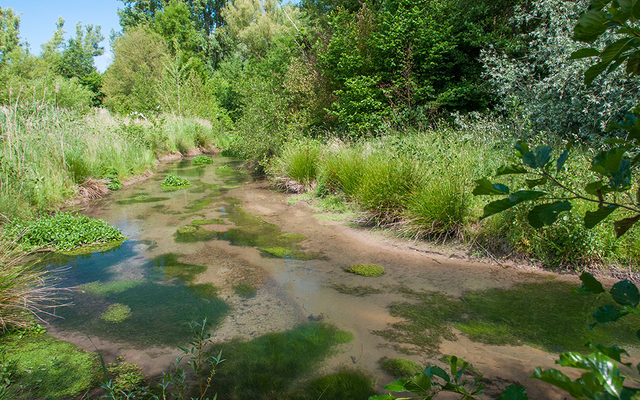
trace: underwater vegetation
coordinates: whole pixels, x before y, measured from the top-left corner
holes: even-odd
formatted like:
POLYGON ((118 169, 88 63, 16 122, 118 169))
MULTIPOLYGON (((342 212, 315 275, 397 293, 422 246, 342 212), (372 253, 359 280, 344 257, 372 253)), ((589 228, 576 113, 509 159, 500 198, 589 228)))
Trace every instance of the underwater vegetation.
POLYGON ((372 264, 357 264, 346 267, 344 271, 366 277, 379 277, 384 275, 385 271, 383 267, 378 265, 372 264))
POLYGON ((391 359, 386 357, 382 357, 379 361, 381 368, 390 375, 395 378, 404 378, 411 377, 420 372, 424 369, 421 365, 414 361, 402 358, 397 358, 391 359))
POLYGON ((335 283, 330 286, 339 293, 361 297, 367 296, 369 295, 382 293, 383 290, 369 286, 350 286, 338 283, 335 283))
MULTIPOLYGON (((124 205, 134 204, 141 203, 147 203, 165 201, 171 199, 168 197, 151 197, 147 194, 143 193, 138 193, 127 199, 120 200, 116 201, 117 204, 124 205)), ((162 206, 161 204, 157 206, 162 206)))
POLYGON ((253 297, 257 294, 257 290, 256 287, 250 284, 244 283, 239 283, 241 284, 234 285, 233 288, 234 292, 238 295, 244 298, 249 298, 253 297))
POLYGON ((131 316, 131 310, 129 306, 120 303, 116 303, 109 306, 100 316, 101 319, 105 321, 115 323, 119 323, 125 320, 131 316))

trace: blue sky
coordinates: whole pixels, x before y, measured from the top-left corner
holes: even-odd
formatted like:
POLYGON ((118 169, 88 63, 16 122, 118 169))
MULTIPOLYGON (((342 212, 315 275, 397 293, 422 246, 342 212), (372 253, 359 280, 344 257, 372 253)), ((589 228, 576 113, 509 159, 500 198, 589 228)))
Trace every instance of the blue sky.
POLYGON ((111 30, 120 30, 117 10, 123 4, 116 0, 0 0, 0 6, 4 8, 12 8, 21 18, 20 31, 22 40, 27 41, 31 52, 40 55, 41 45, 52 37, 59 15, 65 19, 65 30, 68 37, 75 34, 75 27, 77 23, 101 25, 101 31, 105 39, 102 43, 105 49, 105 55, 96 58, 96 67, 103 72, 111 62, 112 57, 109 40, 111 30))

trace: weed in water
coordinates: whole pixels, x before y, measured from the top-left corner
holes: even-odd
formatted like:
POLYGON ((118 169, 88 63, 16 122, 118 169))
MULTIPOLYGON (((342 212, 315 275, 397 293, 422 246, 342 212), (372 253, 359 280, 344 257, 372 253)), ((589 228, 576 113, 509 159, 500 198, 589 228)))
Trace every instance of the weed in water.
POLYGON ((124 186, 118 177, 114 177, 112 178, 111 178, 107 186, 109 190, 116 191, 122 188, 124 186))
POLYGON ((219 288, 208 283, 201 284, 192 284, 188 285, 189 290, 195 295, 199 297, 207 297, 211 298, 216 297, 219 293, 219 288))
POLYGON ((179 228, 174 235, 174 240, 179 243, 190 243, 202 241, 206 241, 214 239, 218 237, 218 232, 213 232, 205 229, 200 226, 187 225, 179 228))
POLYGON ((167 174, 164 180, 161 184, 161 188, 166 191, 172 191, 177 190, 188 187, 192 184, 188 179, 182 178, 172 174, 167 174))
POLYGON ((345 268, 345 271, 351 273, 367 277, 379 277, 384 275, 385 271, 383 267, 378 265, 372 264, 355 264, 345 268))
POLYGON ((221 225, 225 224, 225 221, 219 218, 202 220, 197 219, 192 221, 191 225, 197 226, 202 225, 221 225))
POLYGON ((381 368, 390 375, 395 378, 406 378, 411 377, 416 374, 422 371, 423 367, 418 363, 408 359, 400 358, 391 359, 386 357, 382 357, 379 361, 381 368))
POLYGON ((170 253, 157 257, 153 261, 153 268, 163 273, 165 279, 169 281, 177 279, 184 283, 190 283, 195 279, 197 275, 205 272, 207 268, 205 266, 183 263, 178 261, 179 255, 170 253))
MULTIPOLYGON (((150 197, 144 194, 137 194, 132 197, 128 199, 118 200, 117 199, 116 203, 122 205, 126 205, 142 203, 148 203, 164 201, 171 199, 168 197, 150 197)), ((164 205, 157 205, 161 207, 164 207, 164 205)))
POLYGON ((125 291, 140 285, 143 281, 118 281, 103 283, 99 281, 95 281, 84 284, 77 287, 77 290, 90 294, 94 296, 106 296, 121 293, 125 291))
POLYGON ((243 283, 239 283, 241 284, 234 285, 233 288, 234 292, 238 295, 244 298, 249 298, 253 297, 257 294, 257 290, 254 285, 243 283))
POLYGON ((369 286, 351 286, 335 283, 330 286, 338 292, 344 294, 360 297, 368 296, 369 295, 382 293, 383 290, 369 286))
POLYGON ((100 315, 100 318, 105 321, 113 323, 118 323, 122 322, 127 319, 131 316, 131 308, 126 305, 117 303, 109 306, 105 312, 100 315))
POLYGON ((204 155, 198 155, 192 159, 192 164, 196 166, 200 166, 204 165, 211 164, 213 163, 213 159, 211 157, 204 155))

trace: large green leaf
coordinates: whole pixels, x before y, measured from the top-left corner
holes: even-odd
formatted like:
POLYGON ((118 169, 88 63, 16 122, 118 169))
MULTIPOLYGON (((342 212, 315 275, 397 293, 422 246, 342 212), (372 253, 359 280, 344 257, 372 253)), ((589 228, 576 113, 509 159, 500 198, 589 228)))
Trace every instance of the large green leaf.
POLYGON ((538 191, 521 190, 511 194, 506 198, 498 200, 492 202, 487 204, 484 208, 484 213, 482 219, 487 217, 506 210, 520 203, 537 199, 547 194, 546 192, 538 191))
POLYGON ((510 384, 512 385, 507 386, 500 396, 496 400, 530 400, 526 392, 526 388, 522 386, 514 384, 510 384))
POLYGON ((639 304, 640 300, 640 293, 636 285, 631 282, 627 280, 623 280, 614 284, 610 291, 613 298, 618 304, 622 305, 626 305, 630 306, 635 307, 639 304))
POLYGON ((621 362, 621 357, 623 354, 629 356, 629 353, 625 350, 620 348, 616 345, 609 347, 599 344, 595 344, 589 343, 589 348, 596 351, 604 354, 616 361, 621 362))
POLYGON ((513 174, 522 174, 528 172, 525 168, 520 165, 515 164, 513 165, 506 165, 501 167, 497 170, 495 175, 498 176, 513 174))
POLYGON ((431 391, 432 382, 431 378, 427 375, 422 373, 416 375, 407 382, 405 384, 405 390, 406 390, 412 393, 419 394, 427 394, 431 391))
POLYGON ((446 382, 448 383, 451 379, 447 372, 445 371, 441 368, 437 366, 429 366, 424 370, 424 374, 425 374, 432 378, 433 376, 437 376, 441 378, 446 382))
POLYGON ((596 323, 605 323, 612 322, 616 321, 628 313, 624 311, 621 308, 611 304, 608 304, 601 307, 594 312, 594 319, 596 323))
POLYGON ((576 398, 583 398, 584 393, 584 389, 582 385, 571 380, 570 378, 560 371, 556 369, 548 369, 543 371, 540 367, 536 367, 532 376, 533 378, 538 379, 564 390, 576 398))
POLYGON ((600 62, 598 62, 586 70, 584 74, 585 82, 586 85, 590 85, 597 77, 599 75, 604 72, 607 68, 608 67, 608 63, 600 62))
POLYGON ((590 229, 594 227, 608 216, 619 207, 616 205, 610 205, 608 206, 603 206, 599 207, 596 211, 588 211, 585 213, 584 222, 586 228, 590 229))
POLYGON ((596 56, 598 56, 600 53, 597 49, 593 48, 583 48, 576 51, 571 54, 570 59, 578 59, 596 56))
MULTIPOLYGON (((560 359, 557 362, 559 365, 587 370, 596 378, 599 384, 603 386, 608 393, 618 398, 622 392, 623 382, 623 378, 621 378, 617 364, 609 357, 603 353, 597 352, 585 356, 576 352, 568 352, 560 355, 560 359)), ((587 376, 583 375, 583 379, 587 376)))
POLYGON ((503 195, 509 193, 509 188, 502 184, 496 183, 498 184, 492 184, 486 177, 476 181, 476 186, 473 191, 473 195, 503 195))
POLYGON ((574 30, 574 37, 576 40, 590 43, 596 40, 607 28, 606 24, 607 22, 606 13, 601 10, 596 10, 592 9, 584 13, 580 18, 574 30))
POLYGON ((551 147, 547 145, 536 146, 532 151, 527 152, 522 155, 522 159, 523 163, 533 168, 542 168, 550 161, 551 155, 551 147))
POLYGON ((622 189, 628 186, 631 180, 631 164, 630 159, 626 156, 629 146, 625 145, 600 152, 593 158, 591 170, 609 178, 611 187, 615 189, 622 189))
POLYGON ((560 213, 564 211, 570 211, 572 207, 568 201, 564 200, 565 201, 559 201, 537 205, 530 211, 527 217, 529 224, 535 228, 541 228, 553 224, 557 219, 560 213))

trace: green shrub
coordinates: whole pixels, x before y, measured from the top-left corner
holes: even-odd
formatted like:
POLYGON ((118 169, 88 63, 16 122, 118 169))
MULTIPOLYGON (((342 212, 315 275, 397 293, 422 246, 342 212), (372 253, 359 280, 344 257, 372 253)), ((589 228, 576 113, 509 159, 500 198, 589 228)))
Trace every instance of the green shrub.
POLYGON ((289 142, 285 144, 280 154, 272 160, 269 171, 272 175, 285 176, 301 183, 307 186, 317 178, 319 160, 322 152, 322 148, 319 142, 308 140, 298 140, 289 142))
POLYGON ((404 378, 411 377, 416 374, 422 371, 423 369, 421 365, 414 361, 402 358, 391 359, 384 356, 379 362, 382 369, 390 375, 396 378, 404 378))

